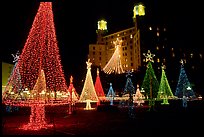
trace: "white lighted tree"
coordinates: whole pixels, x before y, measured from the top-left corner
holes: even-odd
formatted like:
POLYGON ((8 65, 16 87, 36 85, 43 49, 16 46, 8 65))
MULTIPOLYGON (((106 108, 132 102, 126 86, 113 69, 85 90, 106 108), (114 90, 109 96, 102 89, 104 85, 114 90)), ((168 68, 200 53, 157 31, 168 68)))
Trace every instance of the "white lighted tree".
POLYGON ((104 72, 108 74, 114 73, 119 74, 124 73, 124 71, 122 67, 120 55, 119 49, 120 49, 122 42, 122 40, 119 40, 117 37, 116 41, 113 42, 115 46, 115 50, 112 56, 109 61, 105 66, 103 69, 104 72))
POLYGON ((85 82, 83 87, 82 92, 79 99, 80 102, 86 102, 86 108, 84 109, 92 109, 91 106, 90 102, 98 102, 99 100, 97 95, 95 89, 91 73, 91 68, 92 62, 91 64, 90 59, 88 59, 87 63, 86 61, 87 67, 87 72, 85 82))

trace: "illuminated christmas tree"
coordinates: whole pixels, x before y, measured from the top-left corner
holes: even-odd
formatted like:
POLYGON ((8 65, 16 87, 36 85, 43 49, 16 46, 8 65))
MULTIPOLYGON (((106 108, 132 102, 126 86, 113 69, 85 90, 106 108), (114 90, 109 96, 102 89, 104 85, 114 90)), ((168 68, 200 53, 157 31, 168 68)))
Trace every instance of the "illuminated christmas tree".
POLYGON ((77 93, 75 88, 73 84, 73 76, 71 76, 70 79, 70 84, 68 88, 69 94, 71 97, 72 98, 70 98, 73 103, 79 100, 79 96, 78 93, 77 93))
POLYGON ((145 92, 146 97, 149 101, 150 110, 153 109, 154 109, 155 102, 154 98, 156 98, 158 93, 159 85, 158 81, 154 72, 154 70, 152 66, 152 63, 150 62, 154 62, 153 57, 156 55, 152 54, 151 53, 149 49, 148 52, 143 54, 146 58, 146 62, 148 62, 146 71, 144 79, 142 83, 142 86, 141 87, 145 92))
POLYGON ((110 105, 113 105, 113 101, 115 96, 116 96, 112 86, 112 83, 110 83, 110 85, 108 93, 106 96, 109 101, 110 101, 110 105))
POLYGON ((117 37, 117 40, 113 42, 115 46, 115 50, 112 56, 108 62, 103 69, 104 72, 108 74, 114 73, 119 74, 124 73, 124 71, 122 67, 120 56, 120 51, 119 53, 122 42, 122 40, 119 40, 117 37))
POLYGON ((33 91, 32 89, 30 94, 28 90, 25 94, 27 94, 27 98, 26 99, 28 99, 28 98, 34 100, 34 102, 30 102, 31 106, 30 104, 31 109, 30 120, 28 124, 23 125, 20 129, 29 130, 40 130, 42 128, 46 128, 54 126, 52 124, 48 124, 46 123, 45 112, 45 103, 48 99, 46 92, 46 84, 45 75, 43 70, 41 70, 39 74, 38 78, 35 85, 34 86, 33 91))
POLYGON ((35 85, 34 86, 33 91, 32 89, 30 95, 31 97, 29 98, 39 101, 46 101, 47 97, 46 90, 47 92, 46 88, 46 84, 45 75, 43 70, 41 70, 39 74, 39 76, 37 80, 35 85))
POLYGON ((128 93, 129 95, 128 104, 128 108, 129 112, 128 112, 130 117, 133 118, 134 116, 134 112, 133 108, 134 106, 133 99, 133 95, 135 91, 135 89, 132 82, 131 77, 132 76, 130 71, 128 71, 126 76, 127 78, 126 85, 125 83, 124 93, 128 93))
POLYGON ((39 130, 43 128, 46 128, 54 126, 46 123, 45 116, 45 105, 59 105, 63 104, 68 103, 68 98, 61 98, 65 95, 67 95, 68 91, 61 64, 57 40, 56 37, 53 17, 52 6, 52 2, 40 2, 39 8, 35 17, 27 39, 21 54, 19 57, 18 62, 15 68, 8 84, 8 87, 12 87, 11 92, 6 93, 23 94, 23 98, 16 98, 21 102, 17 102, 14 100, 7 100, 3 102, 6 104, 10 104, 18 106, 26 106, 31 108, 30 122, 22 127, 22 129, 27 130, 39 130), (22 83, 22 88, 16 88, 19 83, 22 83), (49 100, 50 98, 57 99, 58 102, 53 102, 53 100, 49 100), (18 70, 20 75, 20 80, 18 77, 18 70))
POLYGON ((91 64, 90 59, 88 59, 87 63, 86 61, 87 67, 87 72, 85 82, 83 87, 82 92, 79 99, 80 102, 86 102, 86 108, 84 109, 92 109, 91 106, 90 102, 98 102, 99 100, 97 95, 95 89, 93 82, 92 76, 91 73, 91 68, 92 62, 91 64))
POLYGON ((152 66, 152 63, 150 62, 154 62, 153 59, 153 57, 156 55, 152 54, 151 53, 149 49, 147 54, 142 54, 145 55, 146 59, 146 62, 148 62, 146 71, 144 79, 142 83, 142 84, 141 88, 144 89, 146 96, 148 96, 148 98, 156 98, 158 93, 159 85, 158 81, 155 74, 154 70, 152 66))
POLYGON ((101 100, 105 100, 106 99, 105 96, 103 88, 101 82, 99 74, 99 70, 97 67, 97 75, 96 79, 95 86, 96 93, 99 99, 101 100))
POLYGON ((67 92, 67 87, 66 82, 64 77, 64 73, 62 69, 57 40, 56 37, 53 16, 52 7, 52 3, 50 2, 40 2, 39 8, 35 17, 27 39, 14 71, 12 75, 8 85, 9 87, 13 87, 12 90, 16 95, 21 89, 17 88, 14 88, 18 86, 17 85, 16 83, 15 85, 13 81, 17 81, 18 83, 22 83, 22 87, 23 89, 28 88, 29 91, 33 89, 41 69, 43 69, 43 70, 45 74, 46 83, 46 87, 47 91, 57 92, 63 93, 63 94, 67 92), (17 80, 18 74, 18 70, 19 70, 21 78, 21 80, 17 80))
POLYGON ((139 85, 137 85, 137 88, 134 100, 135 103, 137 103, 137 106, 143 106, 142 103, 144 103, 145 96, 142 94, 139 88, 139 85))
POLYGON ((160 67, 162 68, 162 73, 160 82, 159 89, 157 96, 157 99, 163 99, 167 100, 169 98, 174 98, 174 96, 171 89, 169 84, 164 70, 164 66, 160 67))
POLYGON ((185 61, 181 60, 181 66, 180 73, 176 89, 175 96, 177 96, 179 98, 187 97, 188 98, 192 98, 196 97, 194 92, 189 81, 186 73, 184 67, 184 62, 185 61))
POLYGON ((20 92, 22 88, 21 79, 20 72, 19 74, 19 69, 17 68, 16 67, 18 63, 18 61, 20 54, 18 50, 17 52, 14 56, 14 54, 11 55, 14 57, 13 63, 14 61, 15 64, 9 78, 7 83, 6 86, 5 90, 4 90, 2 98, 4 99, 2 100, 6 100, 9 99, 14 100, 20 96, 21 96, 20 92), (13 77, 14 71, 15 69, 16 73, 15 77, 13 77), (16 92, 16 94, 11 90, 15 90, 19 92, 16 92))
POLYGON ((75 103, 79 100, 79 96, 78 93, 77 93, 75 88, 73 84, 73 76, 71 76, 70 79, 70 84, 68 88, 69 93, 68 91, 69 94, 67 94, 71 97, 69 98, 70 100, 68 113, 71 114, 72 114, 73 110, 74 112, 74 107, 75 103))

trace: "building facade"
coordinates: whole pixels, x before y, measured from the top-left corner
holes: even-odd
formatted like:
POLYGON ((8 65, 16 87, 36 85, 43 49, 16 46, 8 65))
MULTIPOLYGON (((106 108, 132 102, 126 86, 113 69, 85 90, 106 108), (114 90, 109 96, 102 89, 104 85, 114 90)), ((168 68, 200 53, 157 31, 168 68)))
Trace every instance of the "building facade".
POLYGON ((93 64, 93 65, 98 66, 101 68, 103 68, 108 62, 112 56, 115 50, 114 40, 115 42, 118 37, 121 41, 122 39, 122 44, 119 51, 120 55, 121 63, 124 71, 129 71, 127 70, 136 71, 140 68, 141 64, 140 39, 140 33, 135 24, 135 26, 115 33, 106 35, 107 30, 104 30, 99 27, 98 26, 97 35, 97 43, 95 44, 90 44, 89 47, 89 56, 88 56, 93 64))

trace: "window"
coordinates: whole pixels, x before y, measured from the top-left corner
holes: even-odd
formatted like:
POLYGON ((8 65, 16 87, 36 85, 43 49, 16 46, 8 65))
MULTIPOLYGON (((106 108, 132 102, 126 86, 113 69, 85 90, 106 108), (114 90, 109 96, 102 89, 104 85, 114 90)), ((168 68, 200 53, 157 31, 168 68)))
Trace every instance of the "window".
POLYGON ((95 46, 93 46, 93 50, 95 50, 95 46))

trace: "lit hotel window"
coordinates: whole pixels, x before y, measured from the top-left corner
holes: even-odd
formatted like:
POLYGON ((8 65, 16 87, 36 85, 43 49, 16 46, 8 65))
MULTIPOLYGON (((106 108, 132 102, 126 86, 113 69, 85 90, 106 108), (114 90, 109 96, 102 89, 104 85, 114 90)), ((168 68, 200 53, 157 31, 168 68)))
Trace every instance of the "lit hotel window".
POLYGON ((152 27, 149 27, 149 30, 152 30, 152 27))
POLYGON ((190 54, 191 58, 193 58, 193 53, 190 54))
POLYGON ((175 57, 175 53, 172 53, 172 57, 175 57))
POLYGON ((199 54, 199 55, 202 60, 202 54, 199 54))
POLYGON ((159 32, 157 32, 157 36, 159 37, 159 32))
POLYGON ((132 40, 133 37, 131 33, 130 37, 132 40))
POLYGON ((164 31, 166 31, 166 28, 164 28, 164 31))
POLYGON ((158 57, 157 60, 158 64, 160 61, 160 59, 158 57))
POLYGON ((159 46, 157 46, 156 49, 159 50, 159 46))

